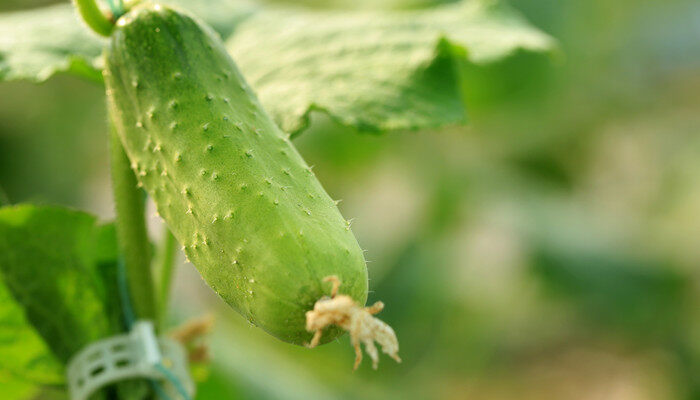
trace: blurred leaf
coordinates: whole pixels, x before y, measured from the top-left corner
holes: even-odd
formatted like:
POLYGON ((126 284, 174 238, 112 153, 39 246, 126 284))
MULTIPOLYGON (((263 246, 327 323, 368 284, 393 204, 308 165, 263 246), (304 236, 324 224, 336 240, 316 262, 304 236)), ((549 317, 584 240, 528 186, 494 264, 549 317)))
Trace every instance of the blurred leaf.
POLYGON ((57 384, 63 382, 63 368, 26 318, 21 306, 16 302, 7 289, 0 280, 0 381, 3 385, 18 381, 17 386, 21 386, 19 382, 29 382, 35 384, 57 384))
POLYGON ((464 1, 424 10, 354 12, 287 10, 272 10, 256 14, 242 23, 226 44, 234 58, 268 110, 285 131, 296 134, 307 127, 311 111, 322 111, 338 122, 366 131, 419 129, 463 122, 465 118, 457 60, 466 58, 473 63, 482 64, 501 59, 519 50, 544 51, 551 49, 553 42, 550 37, 529 25, 521 16, 506 6, 493 1, 464 1))
POLYGON ((2 387, 3 400, 24 400, 33 398, 36 394, 38 390, 35 385, 19 381, 15 378, 4 375, 0 370, 0 387, 2 387))
POLYGON ((585 254, 561 252, 555 249, 540 248, 534 257, 534 270, 551 294, 571 299, 585 315, 599 322, 609 324, 644 335, 669 327, 679 322, 683 308, 683 298, 688 282, 685 277, 670 269, 651 265, 646 261, 638 260, 618 254, 595 253, 585 254))
POLYGON ((98 69, 98 57, 101 51, 103 40, 92 34, 88 30, 79 20, 71 4, 63 4, 32 10, 0 14, 0 81, 18 80, 43 81, 58 72, 69 72, 95 80, 102 80, 98 69))
POLYGON ((3 400, 68 400, 68 396, 66 390, 61 386, 41 387, 36 384, 19 380, 15 377, 3 375, 0 371, 0 386, 3 400))
MULTIPOLYGON (((72 4, 61 4, 37 9, 0 14, 0 81, 23 80, 41 82, 60 72, 66 72, 96 81, 101 81, 101 52, 106 40, 91 32, 80 19, 72 4)), ((204 19, 225 37, 229 35, 240 20, 250 13, 253 7, 239 1, 235 2, 205 0, 174 0, 164 2, 184 7, 204 19)))
MULTIPOLYGON (((116 239, 113 226, 98 226, 95 217, 88 214, 56 207, 43 207, 28 205, 0 208, 0 274, 9 292, 24 310, 24 314, 54 353, 58 360, 64 363, 76 352, 89 343, 122 330, 120 319, 119 299, 105 281, 112 275, 116 265, 116 239)), ((34 347, 36 353, 40 355, 41 347, 35 337, 28 336, 20 338, 34 347)), ((15 322, 17 329, 25 329, 17 312, 5 311, 15 322)), ((9 355, 0 358, 6 362, 13 359, 13 348, 7 348, 9 355)), ((18 356, 14 356, 19 364, 16 368, 31 361, 18 356)), ((52 367, 46 366, 47 376, 54 377, 52 367)), ((9 319, 6 326, 12 326, 9 319)))
POLYGON ((240 23, 255 13, 263 11, 255 3, 249 0, 237 0, 233 1, 227 0, 165 0, 160 2, 169 4, 190 12, 200 18, 208 24, 225 39, 231 36, 240 23))
MULTIPOLYGON (((540 52, 548 50, 554 45, 551 38, 532 27, 518 14, 506 6, 490 0, 474 0, 438 6, 431 9, 407 11, 310 11, 274 8, 259 10, 247 4, 175 1, 210 23, 224 38, 230 37, 227 45, 244 74, 258 93, 263 104, 273 115, 282 128, 291 133, 297 133, 308 127, 310 111, 323 111, 339 123, 365 131, 420 129, 464 122, 465 116, 459 69, 466 59, 479 65, 501 59, 520 49, 540 52)), ((88 32, 69 5, 60 5, 37 10, 9 13, 0 18, 0 80, 24 79, 42 81, 57 72, 69 72, 99 81, 100 50, 103 40, 88 32)))
POLYGON ((292 0, 268 0, 269 3, 280 4, 293 4, 308 7, 328 9, 357 10, 377 9, 384 10, 404 9, 425 8, 443 3, 452 3, 456 0, 292 0))
POLYGON ((633 253, 621 249, 619 245, 611 246, 610 232, 597 232, 591 225, 582 229, 539 220, 539 229, 551 231, 538 236, 532 243, 531 258, 531 270, 542 286, 544 292, 553 298, 566 301, 578 311, 580 316, 594 323, 595 327, 603 327, 627 333, 636 338, 662 338, 676 335, 688 308, 687 297, 690 286, 689 277, 671 266, 644 255, 643 250, 633 253), (608 242, 602 241, 602 237, 607 237, 608 242))

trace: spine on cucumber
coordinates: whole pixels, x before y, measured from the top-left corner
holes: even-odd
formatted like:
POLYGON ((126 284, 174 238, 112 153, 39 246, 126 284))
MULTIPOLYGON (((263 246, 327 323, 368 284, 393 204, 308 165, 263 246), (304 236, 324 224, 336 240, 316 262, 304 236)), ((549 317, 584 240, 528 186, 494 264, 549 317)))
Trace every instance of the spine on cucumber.
MULTIPOLYGON (((154 200, 158 211, 206 282, 230 305, 254 324, 284 341, 299 344, 309 342, 310 333, 305 330, 305 312, 311 310, 318 299, 328 294, 329 286, 322 281, 325 276, 336 275, 342 281, 344 292, 363 305, 367 296, 367 274, 363 254, 346 222, 313 173, 284 134, 263 109, 214 32, 190 15, 161 5, 141 4, 118 20, 105 55, 105 77, 110 115, 140 183, 154 200)), ((341 332, 336 329, 324 334, 324 341, 331 340, 341 332)))

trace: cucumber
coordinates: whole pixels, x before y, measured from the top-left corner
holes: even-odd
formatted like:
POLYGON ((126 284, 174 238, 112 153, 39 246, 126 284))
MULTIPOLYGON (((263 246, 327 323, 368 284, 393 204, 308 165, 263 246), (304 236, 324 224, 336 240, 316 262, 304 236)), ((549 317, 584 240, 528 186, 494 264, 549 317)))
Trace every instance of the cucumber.
MULTIPOLYGON (((343 282, 343 292, 362 306, 366 302, 368 286, 366 265, 363 254, 346 220, 292 144, 264 110, 214 32, 191 15, 162 5, 142 4, 136 6, 118 20, 105 53, 105 81, 110 115, 139 182, 153 199, 160 214, 206 282, 221 298, 255 325, 287 343, 306 344, 312 336, 305 328, 305 312, 312 310, 316 301, 328 294, 330 286, 322 281, 325 276, 335 275, 343 282)), ((323 342, 329 342, 343 331, 334 327, 324 333, 323 342)))

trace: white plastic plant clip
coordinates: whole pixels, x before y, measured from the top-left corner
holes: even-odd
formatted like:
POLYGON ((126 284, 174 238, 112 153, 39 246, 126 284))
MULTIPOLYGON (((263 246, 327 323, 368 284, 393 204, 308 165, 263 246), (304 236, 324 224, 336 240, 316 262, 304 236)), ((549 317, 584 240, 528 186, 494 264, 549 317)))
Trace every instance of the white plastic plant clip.
POLYGON ((162 384, 170 399, 180 399, 184 396, 180 394, 183 389, 191 399, 194 395, 195 387, 189 374, 186 354, 181 344, 164 337, 157 338, 151 321, 137 321, 129 333, 110 337, 93 343, 85 347, 70 360, 67 367, 67 378, 71 400, 85 400, 100 389, 108 385, 125 380, 141 378, 158 380, 162 384), (167 377, 163 371, 163 366, 173 374, 167 377), (173 378, 181 385, 180 389, 174 385, 173 378))

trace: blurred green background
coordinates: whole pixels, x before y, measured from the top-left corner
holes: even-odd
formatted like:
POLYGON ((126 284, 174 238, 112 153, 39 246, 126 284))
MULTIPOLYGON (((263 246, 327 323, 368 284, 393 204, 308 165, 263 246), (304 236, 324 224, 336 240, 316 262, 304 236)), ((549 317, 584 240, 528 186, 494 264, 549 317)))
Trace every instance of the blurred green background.
MULTIPOLYGON (((353 352, 347 337, 314 350, 284 344, 252 327, 213 294, 190 264, 179 267, 174 296, 174 322, 211 312, 217 317, 211 338, 212 366, 201 374, 199 399, 700 399, 700 39, 700 4, 697 0, 659 1, 617 0, 510 0, 532 23, 560 40, 561 57, 520 54, 493 65, 468 68, 470 126, 429 132, 374 135, 358 134, 315 115, 312 128, 294 141, 333 198, 342 198, 341 212, 354 220, 353 228, 370 261, 370 302, 381 299, 387 307, 379 316, 395 328, 401 343, 402 365, 383 357, 377 372, 366 362, 352 373, 353 352)), ((113 216, 109 187, 106 118, 102 88, 77 78, 60 76, 44 84, 10 83, 0 84, 0 184, 13 202, 55 203, 93 211, 106 220, 113 216)), ((304 0, 309 7, 427 7, 431 1, 409 0, 355 1, 339 0, 304 0)), ((41 0, 4 0, 0 10, 21 9, 49 3, 41 0)))

